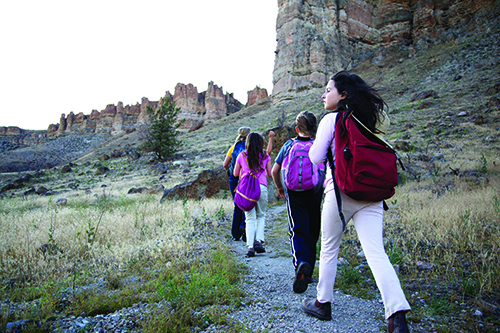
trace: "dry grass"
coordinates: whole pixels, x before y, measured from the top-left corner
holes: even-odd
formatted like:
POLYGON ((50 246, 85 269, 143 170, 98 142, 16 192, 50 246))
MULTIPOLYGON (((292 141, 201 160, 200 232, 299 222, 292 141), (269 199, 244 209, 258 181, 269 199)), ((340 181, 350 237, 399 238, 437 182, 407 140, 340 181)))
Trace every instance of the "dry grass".
POLYGON ((483 293, 487 295, 496 293, 500 287, 496 278, 500 273, 500 205, 498 189, 500 184, 500 178, 494 177, 487 186, 480 184, 472 184, 458 180, 454 187, 444 193, 436 190, 436 184, 409 184, 400 188, 397 194, 393 199, 397 204, 387 216, 387 223, 398 227, 391 229, 392 233, 388 232, 387 237, 393 242, 408 250, 407 264, 413 267, 419 261, 431 262, 439 266, 437 274, 448 277, 445 281, 455 283, 461 283, 462 276, 457 275, 458 270, 462 271, 465 276, 476 276, 481 283, 476 295, 483 293))
POLYGON ((0 276, 3 281, 10 280, 11 284, 40 283, 50 280, 64 281, 73 277, 76 271, 90 266, 93 276, 103 275, 109 269, 122 269, 142 255, 155 260, 159 258, 166 261, 170 254, 184 254, 195 246, 194 229, 207 227, 207 223, 216 228, 225 221, 225 213, 233 208, 230 200, 214 199, 198 201, 168 202, 160 204, 157 196, 147 195, 137 195, 132 198, 122 195, 115 195, 111 192, 99 197, 91 195, 68 198, 68 205, 58 206, 51 197, 31 197, 27 200, 20 198, 0 200, 1 221, 0 226, 0 276))

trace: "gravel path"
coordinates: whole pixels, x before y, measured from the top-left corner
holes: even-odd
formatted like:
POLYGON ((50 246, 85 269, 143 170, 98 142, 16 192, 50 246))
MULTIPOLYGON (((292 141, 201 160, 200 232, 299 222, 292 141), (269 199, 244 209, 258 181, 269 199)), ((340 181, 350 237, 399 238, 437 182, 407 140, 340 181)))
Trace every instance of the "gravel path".
MULTIPOLYGON (((244 306, 230 316, 234 320, 241 322, 252 331, 285 332, 386 332, 386 323, 381 320, 383 313, 383 306, 379 298, 372 300, 364 300, 335 291, 332 306, 332 321, 322 321, 302 312, 301 307, 301 301, 305 298, 316 298, 316 282, 310 284, 308 290, 302 294, 293 293, 292 287, 294 272, 290 256, 281 256, 277 254, 289 253, 289 246, 286 242, 266 241, 266 253, 258 254, 253 258, 245 258, 246 247, 243 242, 232 242, 232 246, 239 261, 245 263, 248 268, 248 276, 242 280, 242 288, 247 292, 248 300, 244 306)), ((285 204, 268 208, 267 214, 266 231, 274 226, 281 212, 285 210, 285 204)))

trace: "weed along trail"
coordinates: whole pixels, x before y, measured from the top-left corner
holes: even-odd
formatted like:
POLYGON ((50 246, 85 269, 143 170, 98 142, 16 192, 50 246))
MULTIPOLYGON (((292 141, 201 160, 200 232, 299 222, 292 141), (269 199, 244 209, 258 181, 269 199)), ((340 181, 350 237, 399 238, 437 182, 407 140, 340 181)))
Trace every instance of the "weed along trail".
POLYGON ((270 206, 267 211, 265 253, 257 254, 252 258, 245 258, 246 246, 242 241, 232 242, 232 247, 238 261, 244 264, 247 268, 247 272, 243 277, 241 285, 247 296, 242 305, 228 317, 241 323, 252 332, 386 332, 386 324, 383 318, 383 307, 379 296, 372 300, 366 300, 346 295, 336 289, 332 309, 332 321, 322 321, 306 314, 301 309, 301 301, 305 298, 316 298, 317 273, 316 269, 313 275, 314 281, 308 288, 306 292, 299 294, 293 292, 292 287, 294 272, 288 239, 288 230, 285 204, 279 204, 274 206, 270 206))

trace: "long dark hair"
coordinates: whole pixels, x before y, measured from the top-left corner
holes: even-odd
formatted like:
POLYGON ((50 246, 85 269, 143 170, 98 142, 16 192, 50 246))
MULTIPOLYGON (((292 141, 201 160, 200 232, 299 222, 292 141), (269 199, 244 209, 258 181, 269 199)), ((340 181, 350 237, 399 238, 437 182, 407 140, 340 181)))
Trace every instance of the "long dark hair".
POLYGON ((317 129, 317 120, 315 116, 310 112, 306 111, 302 111, 297 115, 296 120, 296 126, 300 132, 301 132, 308 135, 313 138, 315 138, 316 133, 317 129))
POLYGON ((339 94, 345 94, 345 98, 339 101, 337 108, 338 111, 342 110, 346 111, 342 122, 345 123, 346 118, 352 113, 369 129, 374 133, 382 133, 381 131, 376 129, 376 124, 382 120, 384 108, 388 107, 387 105, 374 88, 368 84, 356 74, 351 74, 345 71, 341 71, 332 76, 331 79, 335 82, 335 86, 339 94))
POLYGON ((248 158, 248 166, 251 171, 255 174, 260 172, 263 170, 260 165, 263 158, 267 157, 267 153, 263 151, 263 147, 264 141, 262 136, 255 132, 251 132, 247 137, 246 142, 246 150, 248 158))

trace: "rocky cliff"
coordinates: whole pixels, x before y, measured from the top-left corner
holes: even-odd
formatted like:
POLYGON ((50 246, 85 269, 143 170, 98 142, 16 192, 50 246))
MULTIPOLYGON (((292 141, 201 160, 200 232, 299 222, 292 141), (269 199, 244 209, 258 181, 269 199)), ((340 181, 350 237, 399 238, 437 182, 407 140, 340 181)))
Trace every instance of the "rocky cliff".
POLYGON ((267 90, 257 86, 252 90, 247 92, 248 97, 247 100, 247 104, 245 105, 249 106, 257 103, 267 98, 268 94, 267 90))
POLYGON ((212 82, 209 82, 207 90, 198 94, 197 88, 191 84, 177 84, 175 88, 174 95, 170 97, 176 102, 176 106, 182 109, 178 119, 184 119, 183 128, 192 131, 201 127, 204 123, 208 123, 238 111, 244 106, 229 93, 224 94, 222 87, 219 87, 212 82))
MULTIPOLYGON (((100 111, 94 110, 88 115, 81 113, 75 114, 71 111, 68 115, 62 114, 58 124, 50 124, 47 130, 50 136, 73 132, 118 134, 135 130, 137 126, 147 120, 147 107, 157 108, 158 102, 144 97, 141 102, 131 106, 129 105, 123 106, 123 102, 118 102, 118 105, 110 104, 100 111)), ((239 111, 243 105, 230 94, 224 94, 223 90, 212 82, 209 82, 207 91, 198 93, 197 88, 191 84, 177 84, 173 95, 167 91, 165 95, 174 100, 181 111, 179 119, 186 119, 182 128, 189 131, 195 130, 205 123, 221 118, 229 114, 239 111)), ((2 132, 13 133, 13 129, 0 130, 0 135, 8 135, 2 132)))
POLYGON ((374 62, 382 61, 389 47, 398 46, 407 48, 409 56, 435 43, 454 40, 499 26, 500 0, 348 0, 278 0, 279 10, 277 20, 277 45, 273 77, 273 99, 277 102, 293 98, 302 91, 324 86, 332 74, 342 69, 350 69, 367 60, 374 62))

